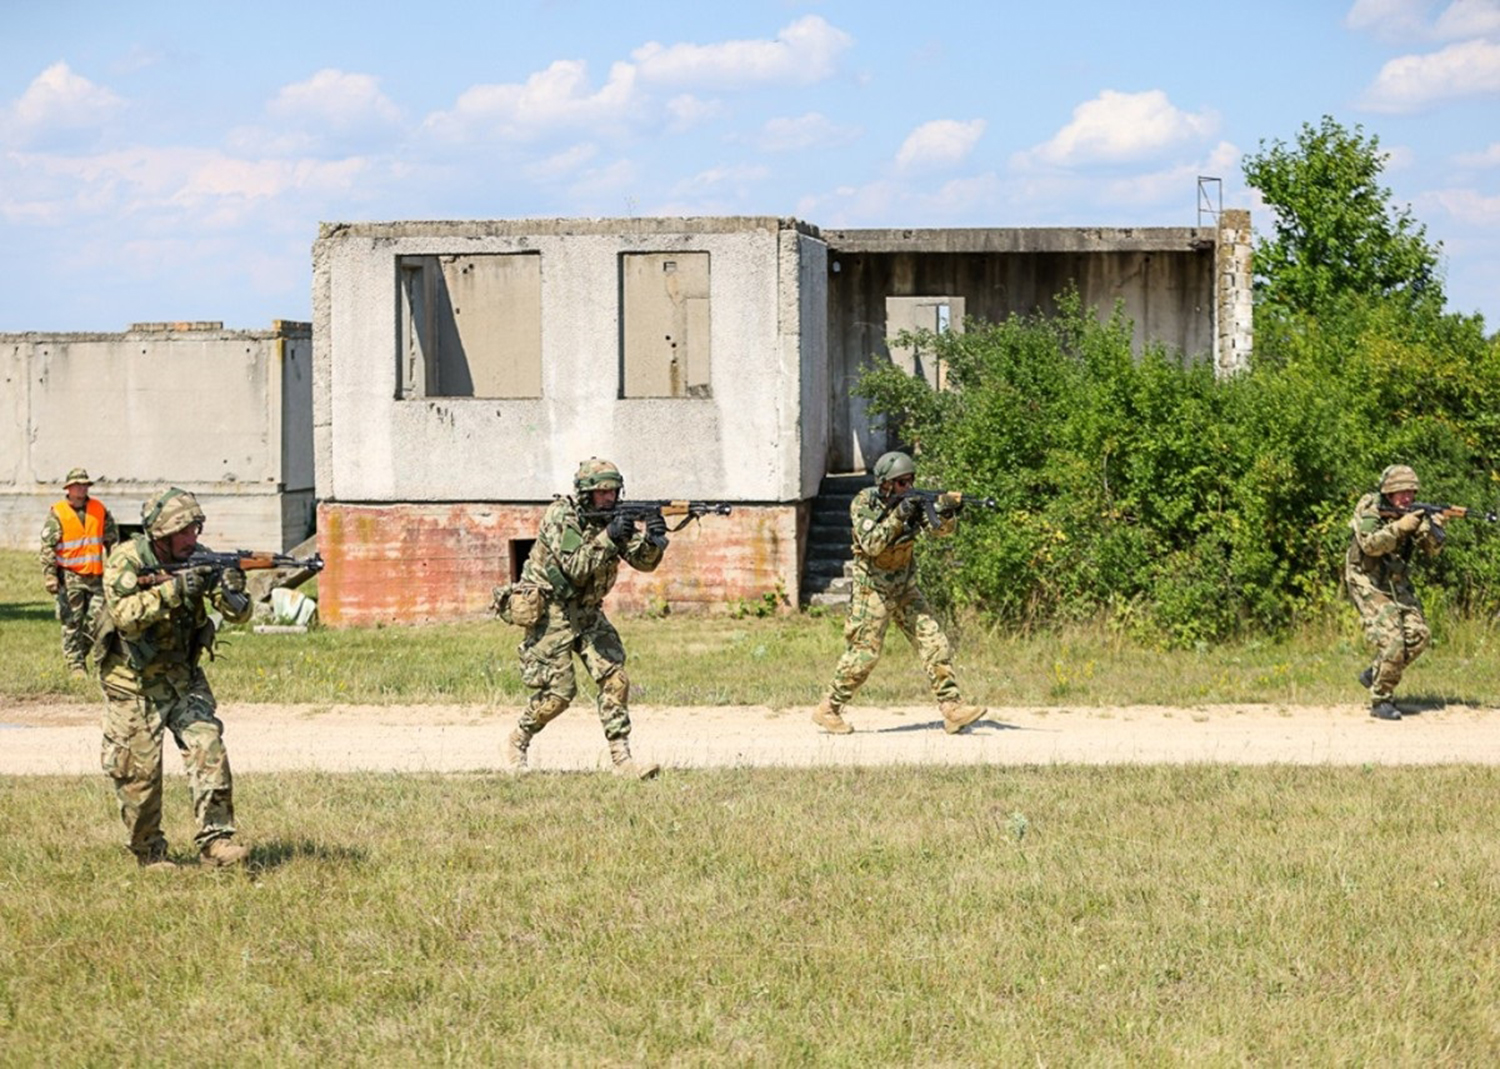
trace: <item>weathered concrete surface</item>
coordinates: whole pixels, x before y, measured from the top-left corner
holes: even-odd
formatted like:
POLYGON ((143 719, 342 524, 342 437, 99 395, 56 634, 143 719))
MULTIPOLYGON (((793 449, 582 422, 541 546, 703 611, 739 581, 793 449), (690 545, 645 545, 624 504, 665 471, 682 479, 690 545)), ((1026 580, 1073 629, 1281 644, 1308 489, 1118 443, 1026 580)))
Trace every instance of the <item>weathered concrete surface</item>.
MULTIPOLYGON (((450 504, 350 505, 326 502, 319 506, 319 544, 326 566, 319 578, 320 621, 329 626, 480 618, 488 614, 493 587, 518 577, 523 556, 535 534, 545 506, 484 503, 450 504)), ((805 526, 804 507, 786 505, 738 508, 729 516, 706 516, 673 534, 664 560, 654 573, 642 573, 623 565, 606 611, 623 614, 646 611, 711 612, 730 610, 740 598, 755 602, 767 593, 784 592, 787 606, 798 604, 798 540, 805 526)))
POLYGON ((62 496, 60 480, 72 467, 85 466, 96 481, 93 490, 123 525, 138 524, 141 504, 164 485, 179 485, 200 495, 208 518, 203 541, 219 547, 285 548, 306 538, 313 520, 311 332, 309 324, 278 321, 270 330, 225 330, 218 323, 140 324, 122 333, 33 333, 0 335, 0 413, 12 417, 0 423, 0 546, 34 547, 47 509, 62 496))

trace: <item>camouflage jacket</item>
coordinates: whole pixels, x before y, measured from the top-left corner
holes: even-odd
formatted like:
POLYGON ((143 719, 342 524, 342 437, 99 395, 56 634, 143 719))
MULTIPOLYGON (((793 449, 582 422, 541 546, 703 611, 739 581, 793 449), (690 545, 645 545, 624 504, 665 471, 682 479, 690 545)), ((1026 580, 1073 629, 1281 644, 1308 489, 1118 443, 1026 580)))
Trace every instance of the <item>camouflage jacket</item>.
MULTIPOLYGON (((58 543, 62 542, 62 525, 55 511, 49 508, 41 533, 39 560, 44 574, 59 574, 65 571, 58 565, 56 557, 58 543)), ((112 514, 106 505, 103 536, 104 548, 106 556, 119 541, 118 527, 112 514)), ((80 513, 80 523, 83 518, 80 513)))
POLYGON ((207 613, 210 604, 230 623, 240 623, 249 619, 253 610, 248 598, 241 612, 233 612, 225 600, 225 593, 220 586, 202 598, 180 601, 171 582, 142 587, 139 576, 142 570, 160 564, 147 537, 138 534, 115 548, 106 562, 104 575, 105 607, 95 652, 104 686, 111 692, 137 695, 151 693, 165 683, 180 687, 190 680, 200 654, 213 644, 213 625, 207 613))
POLYGON ((1348 583, 1368 582, 1384 592, 1393 594, 1410 592, 1409 565, 1413 550, 1419 548, 1429 557, 1438 555, 1442 547, 1442 536, 1425 516, 1416 531, 1409 534, 1396 530, 1395 521, 1381 517, 1382 494, 1372 491, 1360 498, 1350 523, 1352 535, 1346 558, 1345 576, 1348 583))
MULTIPOLYGON (((854 557, 853 579, 857 583, 883 592, 896 591, 910 585, 914 579, 916 538, 925 526, 909 528, 894 509, 882 518, 885 507, 877 487, 866 487, 851 502, 852 546, 854 557)), ((931 533, 937 537, 946 537, 956 530, 956 517, 950 515, 931 533)))
POLYGON ((649 541, 642 530, 635 531, 622 552, 608 536, 603 522, 587 520, 573 497, 560 497, 549 506, 543 516, 536 541, 523 568, 522 581, 550 589, 552 599, 586 610, 597 610, 615 583, 621 559, 638 571, 653 572, 662 560, 664 550, 649 541))

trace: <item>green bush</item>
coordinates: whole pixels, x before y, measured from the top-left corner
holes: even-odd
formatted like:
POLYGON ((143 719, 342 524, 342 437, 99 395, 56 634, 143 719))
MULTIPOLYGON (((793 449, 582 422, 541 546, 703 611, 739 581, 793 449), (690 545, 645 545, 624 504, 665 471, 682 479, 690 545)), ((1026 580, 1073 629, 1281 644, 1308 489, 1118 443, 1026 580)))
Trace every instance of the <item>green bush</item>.
MULTIPOLYGON (((905 337, 946 366, 947 388, 939 392, 890 365, 870 368, 855 389, 920 456, 921 483, 999 497, 1003 509, 987 518, 971 513, 956 538, 932 545, 922 564, 927 592, 942 603, 971 607, 1000 623, 1026 626, 1107 614, 1137 634, 1180 646, 1247 633, 1277 632, 1324 613, 1337 599, 1352 505, 1390 462, 1410 463, 1420 472, 1423 500, 1452 500, 1484 511, 1495 501, 1500 420, 1500 346, 1484 337, 1481 320, 1454 316, 1419 318, 1389 302, 1348 302, 1321 319, 1267 311, 1250 371, 1220 383, 1207 361, 1186 361, 1156 346, 1132 354, 1132 325, 1119 309, 1102 322, 1067 293, 1055 318, 1015 316, 1002 323, 969 322, 966 332, 905 337)), ((1500 600, 1500 543, 1477 521, 1452 523, 1448 551, 1421 579, 1458 612, 1493 611, 1500 600)))

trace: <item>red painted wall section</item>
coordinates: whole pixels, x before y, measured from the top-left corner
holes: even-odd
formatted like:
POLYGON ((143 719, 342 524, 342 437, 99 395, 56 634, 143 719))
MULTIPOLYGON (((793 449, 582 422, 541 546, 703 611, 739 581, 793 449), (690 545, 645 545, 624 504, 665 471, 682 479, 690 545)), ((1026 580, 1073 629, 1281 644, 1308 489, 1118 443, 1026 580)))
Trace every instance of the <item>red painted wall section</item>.
MULTIPOLYGON (((513 542, 534 540, 544 505, 444 504, 349 505, 325 501, 318 508, 318 543, 326 565, 318 580, 319 620, 334 627, 481 618, 487 614, 493 587, 511 580, 513 542)), ((662 610, 686 613, 726 612, 742 599, 753 601, 780 588, 789 607, 798 604, 802 509, 794 505, 736 507, 731 517, 707 516, 674 534, 663 561, 654 573, 639 573, 624 565, 605 610, 623 614, 662 610)))

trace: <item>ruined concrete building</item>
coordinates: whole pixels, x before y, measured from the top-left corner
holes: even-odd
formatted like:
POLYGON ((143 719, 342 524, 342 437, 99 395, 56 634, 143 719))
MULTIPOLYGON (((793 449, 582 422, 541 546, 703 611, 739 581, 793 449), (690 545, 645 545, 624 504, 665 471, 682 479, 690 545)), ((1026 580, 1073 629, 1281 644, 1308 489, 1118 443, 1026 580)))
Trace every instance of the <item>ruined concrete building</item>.
POLYGON ((139 529, 141 504, 161 486, 175 484, 195 492, 208 515, 203 541, 216 548, 280 549, 299 543, 311 533, 314 516, 314 472, 312 460, 312 332, 308 323, 276 321, 269 330, 225 330, 220 322, 137 323, 122 333, 0 333, 0 410, 11 414, 0 422, 0 545, 35 549, 48 508, 62 496, 61 479, 74 467, 85 467, 95 481, 93 491, 126 530, 139 529))
POLYGON ((802 595, 816 500, 828 474, 863 470, 890 443, 848 389, 867 360, 893 359, 930 378, 937 372, 889 343, 903 328, 961 330, 965 315, 990 320, 1051 307, 1054 295, 1075 285, 1086 304, 1106 312, 1121 300, 1142 341, 1159 342, 1230 374, 1247 363, 1251 340, 1248 212, 1224 212, 1215 228, 899 230, 821 230, 802 221, 774 218, 547 220, 325 224, 314 247, 313 410, 319 544, 328 566, 320 581, 320 617, 335 625, 481 615, 494 585, 518 575, 543 509, 555 494, 568 493, 579 460, 601 455, 622 467, 628 497, 724 500, 736 506, 731 518, 711 518, 678 534, 661 569, 647 576, 624 569, 612 603, 621 609, 711 610, 776 591, 793 605, 802 595))

